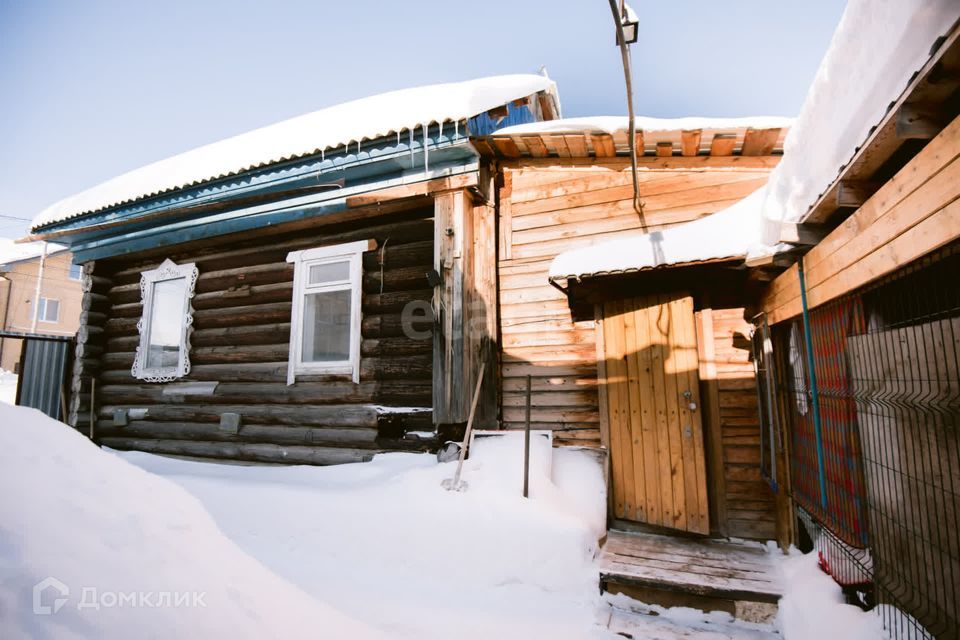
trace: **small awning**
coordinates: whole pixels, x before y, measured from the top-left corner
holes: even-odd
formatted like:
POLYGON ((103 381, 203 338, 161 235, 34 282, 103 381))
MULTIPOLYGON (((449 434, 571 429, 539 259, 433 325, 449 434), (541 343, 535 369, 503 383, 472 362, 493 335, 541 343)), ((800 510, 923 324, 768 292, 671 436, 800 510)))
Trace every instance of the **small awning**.
POLYGON ((552 282, 571 279, 628 273, 661 267, 713 262, 773 254, 776 248, 762 245, 764 222, 761 208, 766 197, 766 187, 762 187, 749 196, 725 209, 700 219, 661 231, 628 236, 565 252, 553 259, 548 276, 552 282))

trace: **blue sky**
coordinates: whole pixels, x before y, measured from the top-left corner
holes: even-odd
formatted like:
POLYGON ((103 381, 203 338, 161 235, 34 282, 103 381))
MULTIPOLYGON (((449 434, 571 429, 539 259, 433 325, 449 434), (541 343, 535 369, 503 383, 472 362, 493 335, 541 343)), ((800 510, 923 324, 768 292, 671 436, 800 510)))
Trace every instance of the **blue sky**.
MULTIPOLYGON (((166 0, 159 2, 50 1, 0 0, 0 214, 28 218, 54 201, 133 168, 209 142, 342 101, 397 88, 505 73, 536 72, 543 64, 558 83, 565 116, 625 114, 623 79, 607 0, 516 0, 383 2, 166 0)), ((633 49, 637 114, 665 117, 687 116, 796 115, 842 11, 844 0, 809 0, 803 3, 763 0, 632 0, 641 20, 641 40, 633 49)), ((27 224, 0 218, 0 237, 22 235, 27 224)))

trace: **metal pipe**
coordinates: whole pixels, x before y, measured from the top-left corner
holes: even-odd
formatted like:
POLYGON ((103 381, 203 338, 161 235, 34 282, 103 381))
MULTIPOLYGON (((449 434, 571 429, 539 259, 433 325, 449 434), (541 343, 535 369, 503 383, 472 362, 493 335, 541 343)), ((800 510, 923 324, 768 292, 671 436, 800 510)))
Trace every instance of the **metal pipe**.
POLYGON ((44 274, 47 249, 47 243, 43 241, 39 267, 34 299, 33 317, 31 325, 31 333, 36 333, 39 315, 40 300, 42 285, 44 274))
POLYGON ((818 468, 818 477, 822 508, 826 509, 828 504, 826 486, 824 455, 818 389, 813 352, 812 335, 810 327, 803 263, 803 257, 798 262, 798 271, 802 309, 802 316, 806 349, 806 357, 811 393, 811 402, 813 414, 815 440, 818 468))
POLYGON ((527 374, 526 381, 526 397, 525 420, 524 445, 524 468, 523 491, 523 498, 529 497, 529 474, 530 452, 530 426, 531 404, 531 376, 527 374))
POLYGON ((623 10, 618 7, 617 0, 608 0, 613 16, 617 33, 617 38, 621 53, 622 63, 624 71, 627 98, 629 131, 629 138, 628 142, 630 152, 634 197, 633 204, 640 218, 641 226, 645 228, 643 205, 640 198, 636 145, 636 127, 633 100, 632 75, 629 48, 624 34, 622 20, 623 10))

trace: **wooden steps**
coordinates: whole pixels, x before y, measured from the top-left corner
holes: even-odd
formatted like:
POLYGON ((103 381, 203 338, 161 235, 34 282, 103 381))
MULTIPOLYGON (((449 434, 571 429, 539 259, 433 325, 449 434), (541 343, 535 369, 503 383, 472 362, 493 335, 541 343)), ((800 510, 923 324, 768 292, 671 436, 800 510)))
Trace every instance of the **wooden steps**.
POLYGON ((683 606, 709 611, 724 611, 751 622, 767 622, 775 616, 777 600, 782 596, 778 571, 767 550, 756 545, 718 540, 691 539, 649 534, 639 534, 610 531, 601 552, 600 563, 600 586, 602 591, 623 594, 642 602, 668 607, 683 606))

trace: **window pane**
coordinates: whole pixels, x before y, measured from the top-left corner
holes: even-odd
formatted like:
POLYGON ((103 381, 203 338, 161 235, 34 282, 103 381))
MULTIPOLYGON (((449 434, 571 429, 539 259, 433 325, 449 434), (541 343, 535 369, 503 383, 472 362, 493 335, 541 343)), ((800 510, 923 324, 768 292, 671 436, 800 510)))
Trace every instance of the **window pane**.
POLYGON ((309 267, 309 276, 308 280, 309 284, 317 284, 349 280, 350 276, 350 263, 346 261, 342 262, 338 262, 319 264, 313 265, 309 267))
POLYGON ((73 280, 81 280, 81 265, 71 264, 70 266, 69 273, 68 277, 73 280))
POLYGON ((352 292, 348 289, 305 295, 304 300, 302 363, 346 361, 350 359, 351 305, 352 292))
POLYGON ((184 306, 187 283, 185 277, 157 282, 152 285, 152 307, 150 311, 150 320, 145 369, 177 367, 179 361, 180 345, 185 312, 184 306))
POLYGON ((59 301, 52 299, 46 299, 45 312, 44 319, 50 322, 57 322, 59 315, 59 301))

